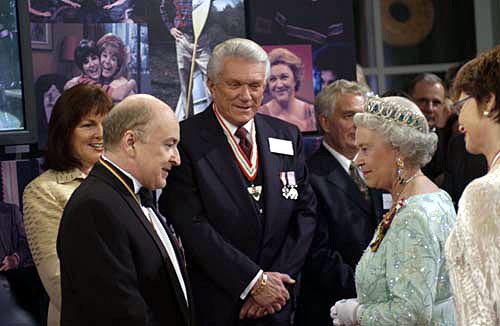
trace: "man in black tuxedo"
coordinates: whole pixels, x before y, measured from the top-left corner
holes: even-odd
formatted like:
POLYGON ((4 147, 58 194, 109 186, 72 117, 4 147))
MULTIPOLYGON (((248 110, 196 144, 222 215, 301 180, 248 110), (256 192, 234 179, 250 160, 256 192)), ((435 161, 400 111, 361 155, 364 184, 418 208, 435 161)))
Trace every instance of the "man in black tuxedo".
POLYGON ((73 194, 64 210, 57 241, 57 249, 61 265, 62 307, 61 326, 95 325, 135 325, 192 325, 192 305, 188 280, 184 260, 175 236, 167 225, 165 218, 158 213, 152 204, 151 190, 163 188, 171 168, 181 164, 177 147, 179 139, 179 124, 169 106, 154 97, 142 94, 128 97, 114 108, 103 122, 105 153, 86 179, 73 194))
POLYGON ((289 298, 294 297, 294 279, 301 269, 312 239, 316 223, 314 194, 310 186, 304 159, 301 136, 297 127, 283 121, 255 113, 261 104, 267 77, 270 69, 266 52, 254 42, 244 39, 232 39, 219 44, 214 50, 208 64, 208 83, 214 102, 207 110, 181 123, 181 141, 179 149, 183 165, 174 171, 169 179, 171 183, 159 198, 160 210, 170 216, 183 241, 189 262, 188 270, 193 286, 197 325, 223 326, 242 325, 289 325, 293 306, 289 298))
POLYGON ((330 308, 338 299, 356 297, 354 282, 354 269, 362 254, 372 238, 378 219, 382 214, 382 194, 378 191, 368 189, 356 166, 352 162, 357 152, 355 144, 355 128, 352 117, 357 113, 363 112, 364 98, 364 88, 356 83, 344 80, 337 80, 322 90, 317 96, 315 102, 315 110, 318 127, 324 135, 321 147, 308 161, 311 183, 318 201, 318 223, 314 240, 302 274, 302 282, 296 321, 297 325, 331 326, 330 308))

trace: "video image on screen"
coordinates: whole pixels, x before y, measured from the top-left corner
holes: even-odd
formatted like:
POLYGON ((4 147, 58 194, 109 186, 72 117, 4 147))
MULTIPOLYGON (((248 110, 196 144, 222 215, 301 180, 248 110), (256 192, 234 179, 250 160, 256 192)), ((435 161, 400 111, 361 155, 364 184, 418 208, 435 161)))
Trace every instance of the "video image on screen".
POLYGON ((9 0, 7 1, 1 1, 0 8, 0 131, 24 129, 23 95, 20 63, 19 38, 16 10, 16 0, 9 0))

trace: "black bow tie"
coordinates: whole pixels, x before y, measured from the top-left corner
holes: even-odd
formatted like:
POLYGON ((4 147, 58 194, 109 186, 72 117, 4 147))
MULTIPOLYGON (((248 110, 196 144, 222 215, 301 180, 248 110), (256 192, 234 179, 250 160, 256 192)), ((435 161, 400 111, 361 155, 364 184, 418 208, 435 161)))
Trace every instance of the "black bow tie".
POLYGON ((141 187, 138 193, 141 203, 141 205, 146 207, 155 208, 155 203, 153 199, 153 196, 152 191, 144 187, 141 187))

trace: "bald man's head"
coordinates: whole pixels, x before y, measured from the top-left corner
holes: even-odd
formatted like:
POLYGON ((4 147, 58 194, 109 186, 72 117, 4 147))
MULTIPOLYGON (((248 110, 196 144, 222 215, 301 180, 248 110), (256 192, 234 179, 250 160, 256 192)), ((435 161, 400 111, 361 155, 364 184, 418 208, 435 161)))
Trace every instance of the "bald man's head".
POLYGON ((171 108, 164 102, 153 96, 145 94, 138 94, 129 96, 115 106, 112 111, 103 122, 104 134, 103 132, 104 146, 106 151, 113 151, 120 143, 124 135, 128 131, 134 131, 140 141, 146 142, 148 135, 148 125, 152 123, 160 112, 165 114, 175 120, 175 115, 171 108))

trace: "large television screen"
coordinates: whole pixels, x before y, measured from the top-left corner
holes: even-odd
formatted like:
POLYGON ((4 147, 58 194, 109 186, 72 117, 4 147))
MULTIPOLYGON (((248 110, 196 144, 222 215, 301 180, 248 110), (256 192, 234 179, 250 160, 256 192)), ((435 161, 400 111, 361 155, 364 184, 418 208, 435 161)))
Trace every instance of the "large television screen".
POLYGON ((26 0, 1 0, 0 5, 0 145, 36 143, 36 119, 33 96, 31 52, 30 48, 28 8, 26 0))

